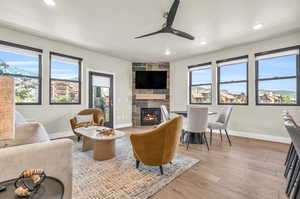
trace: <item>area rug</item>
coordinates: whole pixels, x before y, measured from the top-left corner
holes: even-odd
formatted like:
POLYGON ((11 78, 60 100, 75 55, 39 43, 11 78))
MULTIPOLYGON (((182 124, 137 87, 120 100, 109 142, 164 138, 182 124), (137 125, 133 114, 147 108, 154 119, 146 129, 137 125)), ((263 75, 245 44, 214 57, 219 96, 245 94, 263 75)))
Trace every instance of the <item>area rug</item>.
POLYGON ((73 160, 74 169, 73 172, 73 199, 144 199, 148 198, 157 192, 174 179, 190 168, 200 161, 183 155, 177 154, 172 165, 168 165, 164 166, 165 175, 160 175, 159 168, 157 167, 149 167, 141 164, 139 169, 135 169, 135 161, 132 154, 131 145, 129 139, 126 137, 121 139, 117 140, 116 147, 117 145, 117 154, 115 158, 107 161, 97 161, 93 160, 93 151, 85 152, 81 152, 81 147, 80 143, 74 145, 73 160))

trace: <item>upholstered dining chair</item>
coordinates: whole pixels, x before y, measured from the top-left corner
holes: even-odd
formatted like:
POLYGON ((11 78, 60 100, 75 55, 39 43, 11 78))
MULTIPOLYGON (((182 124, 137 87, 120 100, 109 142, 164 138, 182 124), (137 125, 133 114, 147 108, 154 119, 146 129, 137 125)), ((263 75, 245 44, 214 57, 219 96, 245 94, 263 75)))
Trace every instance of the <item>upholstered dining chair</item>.
POLYGON ((225 130, 226 135, 230 146, 232 146, 230 138, 227 131, 227 128, 232 111, 232 106, 228 106, 228 107, 223 108, 219 115, 217 120, 215 121, 217 122, 210 122, 208 123, 208 127, 210 130, 210 145, 212 145, 212 131, 215 130, 219 130, 221 138, 221 142, 222 140, 222 130, 225 130))
POLYGON ((139 167, 140 162, 144 163, 144 165, 151 166, 159 166, 161 174, 163 175, 163 165, 171 163, 175 155, 181 132, 182 128, 182 116, 178 116, 144 133, 133 134, 130 136, 131 144, 132 142, 133 153, 136 160, 136 168, 140 168, 139 167))
MULTIPOLYGON (((93 115, 93 122, 89 125, 98 126, 104 126, 104 114, 102 110, 100 109, 95 109, 91 108, 89 109, 85 109, 79 112, 78 115, 93 115)), ((77 118, 75 117, 71 119, 70 120, 71 127, 74 133, 77 137, 79 142, 81 137, 80 134, 77 133, 75 129, 83 126, 83 125, 77 122, 77 118)))
POLYGON ((162 118, 161 116, 162 120, 162 122, 166 122, 166 121, 170 120, 170 116, 168 111, 165 105, 161 105, 160 107, 161 111, 162 118))
POLYGON ((190 140, 190 134, 193 133, 197 133, 202 134, 208 150, 209 150, 209 148, 205 132, 207 128, 208 122, 208 107, 202 107, 188 106, 188 118, 186 118, 184 122, 183 129, 187 135, 187 149, 188 151, 190 140))

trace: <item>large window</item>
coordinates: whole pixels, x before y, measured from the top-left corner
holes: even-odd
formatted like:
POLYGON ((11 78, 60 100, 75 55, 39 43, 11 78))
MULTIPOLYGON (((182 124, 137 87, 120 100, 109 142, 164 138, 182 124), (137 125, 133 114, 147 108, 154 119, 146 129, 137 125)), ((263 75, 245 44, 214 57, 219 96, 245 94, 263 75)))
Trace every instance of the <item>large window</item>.
POLYGON ((82 59, 57 53, 51 52, 50 55, 50 104, 81 104, 81 67, 82 59))
POLYGON ((281 49, 262 53, 258 53, 255 55, 256 59, 256 105, 295 105, 299 104, 299 100, 297 96, 297 84, 299 77, 298 73, 299 67, 299 47, 291 47, 293 48, 281 49))
POLYGON ((190 91, 189 89, 190 97, 190 104, 211 104, 212 102, 212 78, 211 63, 205 63, 207 64, 203 64, 189 67, 190 91))
POLYGON ((15 83, 15 102, 19 105, 24 104, 28 105, 33 104, 41 104, 41 58, 42 50, 12 43, 3 41, 0 41, 0 74, 8 75, 14 77, 15 83))
POLYGON ((244 56, 243 57, 231 58, 225 60, 217 61, 218 69, 218 104, 222 104, 243 105, 248 105, 248 56, 244 56))

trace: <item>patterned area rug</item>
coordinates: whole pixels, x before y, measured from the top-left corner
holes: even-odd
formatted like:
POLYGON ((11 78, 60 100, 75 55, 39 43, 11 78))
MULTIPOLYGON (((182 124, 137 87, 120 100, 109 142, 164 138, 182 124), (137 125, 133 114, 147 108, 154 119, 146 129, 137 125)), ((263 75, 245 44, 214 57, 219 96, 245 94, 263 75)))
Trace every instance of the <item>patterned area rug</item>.
POLYGON ((92 151, 86 152, 81 152, 81 144, 75 144, 73 156, 73 163, 74 167, 73 176, 73 199, 144 199, 148 198, 157 192, 174 179, 190 168, 200 161, 183 155, 177 154, 172 165, 168 165, 164 166, 165 175, 161 176, 158 167, 149 167, 141 164, 139 170, 135 168, 135 161, 132 154, 131 144, 130 143, 129 138, 125 137, 126 138, 119 139, 116 144, 117 148, 117 156, 113 159, 106 161, 94 161, 92 151))

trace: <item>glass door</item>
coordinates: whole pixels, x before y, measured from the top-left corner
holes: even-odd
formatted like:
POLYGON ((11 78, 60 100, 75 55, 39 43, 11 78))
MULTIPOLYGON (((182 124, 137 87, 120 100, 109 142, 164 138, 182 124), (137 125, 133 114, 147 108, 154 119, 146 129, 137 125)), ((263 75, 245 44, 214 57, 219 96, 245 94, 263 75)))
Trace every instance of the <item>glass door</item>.
POLYGON ((105 126, 113 128, 113 75, 94 72, 89 72, 89 108, 97 108, 102 110, 104 114, 105 126))

